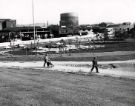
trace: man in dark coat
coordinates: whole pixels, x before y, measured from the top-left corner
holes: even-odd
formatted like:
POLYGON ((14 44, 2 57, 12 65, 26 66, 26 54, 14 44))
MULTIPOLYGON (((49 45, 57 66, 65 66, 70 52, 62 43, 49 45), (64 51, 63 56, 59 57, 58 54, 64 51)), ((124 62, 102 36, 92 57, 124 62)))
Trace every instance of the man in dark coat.
POLYGON ((98 66, 96 58, 94 57, 92 61, 92 64, 91 73, 95 67, 96 70, 96 73, 99 73, 98 68, 98 66))
POLYGON ((44 56, 44 68, 45 66, 46 65, 48 60, 48 57, 47 52, 44 56))

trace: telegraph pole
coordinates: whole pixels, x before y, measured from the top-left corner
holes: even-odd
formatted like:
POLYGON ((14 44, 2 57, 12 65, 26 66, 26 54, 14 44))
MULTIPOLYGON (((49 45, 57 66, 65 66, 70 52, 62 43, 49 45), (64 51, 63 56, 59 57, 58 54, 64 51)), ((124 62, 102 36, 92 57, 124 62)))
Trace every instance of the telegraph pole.
POLYGON ((34 35, 34 49, 36 46, 36 42, 35 38, 36 40, 35 30, 35 26, 34 13, 34 0, 32 0, 32 11, 33 23, 33 27, 34 33, 33 31, 34 35))

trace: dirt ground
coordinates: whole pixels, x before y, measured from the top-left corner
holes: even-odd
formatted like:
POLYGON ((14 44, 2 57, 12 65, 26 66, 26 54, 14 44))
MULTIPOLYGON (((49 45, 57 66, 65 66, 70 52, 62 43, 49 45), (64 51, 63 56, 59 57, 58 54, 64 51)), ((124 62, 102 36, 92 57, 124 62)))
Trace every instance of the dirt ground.
POLYGON ((63 72, 60 72, 53 70, 50 71, 46 69, 34 69, 26 68, 22 69, 18 68, 0 68, 0 106, 134 106, 135 104, 135 80, 121 78, 117 78, 104 76, 99 76, 95 74, 85 75, 75 74, 63 72))

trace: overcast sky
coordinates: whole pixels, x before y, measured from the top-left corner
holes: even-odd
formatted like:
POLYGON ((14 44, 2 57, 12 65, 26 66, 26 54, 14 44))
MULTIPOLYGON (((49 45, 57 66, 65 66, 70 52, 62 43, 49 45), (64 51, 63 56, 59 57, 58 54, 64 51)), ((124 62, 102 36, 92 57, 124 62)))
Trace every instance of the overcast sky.
MULTIPOLYGON (((59 24, 60 18, 60 13, 67 12, 75 12, 78 14, 79 18, 79 24, 90 24, 102 22, 112 22, 116 23, 123 22, 135 22, 135 0, 34 0, 34 5, 35 23, 46 23, 48 20, 49 24, 59 24)), ((32 0, 0 0, 0 18, 8 18, 15 19, 17 20, 17 24, 32 24, 32 0)))

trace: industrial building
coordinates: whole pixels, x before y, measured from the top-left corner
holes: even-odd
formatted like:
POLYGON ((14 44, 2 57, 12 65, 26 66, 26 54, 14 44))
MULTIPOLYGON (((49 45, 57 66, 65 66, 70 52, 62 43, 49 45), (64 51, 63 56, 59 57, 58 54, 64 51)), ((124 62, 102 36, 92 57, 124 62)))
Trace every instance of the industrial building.
POLYGON ((78 24, 79 26, 78 15, 75 13, 64 13, 60 14, 60 24, 59 33, 61 36, 63 35, 67 36, 65 35, 72 35, 80 33, 79 32, 79 28, 78 24))
POLYGON ((2 30, 6 28, 12 28, 16 27, 16 20, 8 19, 0 19, 0 30, 2 30))
MULTIPOLYGON (((8 42, 13 39, 29 40, 35 39, 34 38, 34 31, 33 27, 25 26, 27 27, 20 27, 6 28, 4 30, 0 30, 0 43, 3 42, 8 42)), ((50 34, 51 36, 49 29, 45 28, 43 28, 36 26, 35 29, 36 34, 36 38, 47 39, 45 38, 50 38, 51 37, 50 34)))

